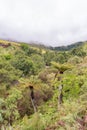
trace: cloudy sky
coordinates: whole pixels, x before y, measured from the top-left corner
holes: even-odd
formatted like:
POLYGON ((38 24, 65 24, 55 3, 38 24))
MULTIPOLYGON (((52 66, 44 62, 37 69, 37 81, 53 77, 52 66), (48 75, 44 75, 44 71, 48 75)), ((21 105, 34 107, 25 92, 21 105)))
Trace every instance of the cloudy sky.
POLYGON ((37 42, 44 43, 45 45, 58 46, 63 45, 67 45, 74 42, 82 41, 87 40, 87 0, 0 0, 0 38, 5 39, 9 39, 21 41, 30 42, 32 41, 37 42))

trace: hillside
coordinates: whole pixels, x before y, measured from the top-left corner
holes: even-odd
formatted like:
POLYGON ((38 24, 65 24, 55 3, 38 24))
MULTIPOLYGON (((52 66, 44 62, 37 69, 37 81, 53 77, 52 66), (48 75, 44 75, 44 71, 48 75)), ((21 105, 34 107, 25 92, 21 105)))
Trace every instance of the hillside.
POLYGON ((87 46, 86 42, 68 46, 67 51, 58 49, 55 52, 55 49, 46 48, 42 46, 33 46, 30 44, 12 42, 8 41, 0 40, 0 130, 10 130, 14 129, 15 130, 87 130, 87 73, 87 46))
POLYGON ((51 48, 52 50, 63 51, 69 51, 70 50, 78 47, 83 45, 85 45, 83 44, 87 42, 76 42, 78 43, 74 43, 70 45, 57 47, 53 47, 51 48))

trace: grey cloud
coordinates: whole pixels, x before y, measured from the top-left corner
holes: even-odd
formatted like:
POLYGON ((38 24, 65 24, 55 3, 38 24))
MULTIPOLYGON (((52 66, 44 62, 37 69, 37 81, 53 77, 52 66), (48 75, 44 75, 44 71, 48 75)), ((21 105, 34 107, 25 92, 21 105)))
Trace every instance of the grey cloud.
POLYGON ((87 40, 87 9, 86 4, 87 6, 87 1, 85 0, 43 0, 45 1, 37 0, 0 0, 0 38, 5 38, 15 40, 28 42, 32 41, 36 41, 41 42, 47 45, 57 46, 70 44, 70 43, 79 41, 83 40, 87 40))

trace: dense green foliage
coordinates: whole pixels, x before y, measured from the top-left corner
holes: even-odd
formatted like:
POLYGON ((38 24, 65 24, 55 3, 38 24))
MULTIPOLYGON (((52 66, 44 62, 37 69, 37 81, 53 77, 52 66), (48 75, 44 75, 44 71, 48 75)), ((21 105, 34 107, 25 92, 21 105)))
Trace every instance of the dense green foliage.
POLYGON ((57 47, 52 48, 52 47, 49 49, 60 51, 68 51, 72 49, 76 48, 84 44, 84 42, 76 42, 78 43, 74 43, 70 45, 57 47))
POLYGON ((21 44, 11 43, 10 44, 3 42, 0 47, 0 129, 2 130, 4 129, 9 130, 13 128, 16 130, 81 130, 87 130, 87 80, 86 82, 87 76, 87 47, 86 43, 82 44, 78 47, 74 48, 69 51, 56 51, 45 48, 41 46, 37 47, 22 43, 21 44), (31 90, 28 86, 33 86, 34 92, 34 105, 36 106, 37 112, 35 112, 32 104, 31 95, 31 90), (58 99, 60 92, 60 88, 61 84, 63 87, 62 93, 63 97, 63 103, 59 105, 58 99))

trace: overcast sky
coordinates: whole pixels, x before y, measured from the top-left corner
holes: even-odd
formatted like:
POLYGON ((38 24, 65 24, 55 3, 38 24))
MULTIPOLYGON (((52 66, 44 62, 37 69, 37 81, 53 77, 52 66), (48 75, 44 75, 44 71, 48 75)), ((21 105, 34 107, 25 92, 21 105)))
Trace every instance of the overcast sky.
POLYGON ((63 45, 67 45, 74 42, 83 41, 87 40, 87 0, 0 0, 0 38, 4 39, 3 38, 15 40, 28 42, 35 41, 43 43, 46 45, 57 46, 63 45))

